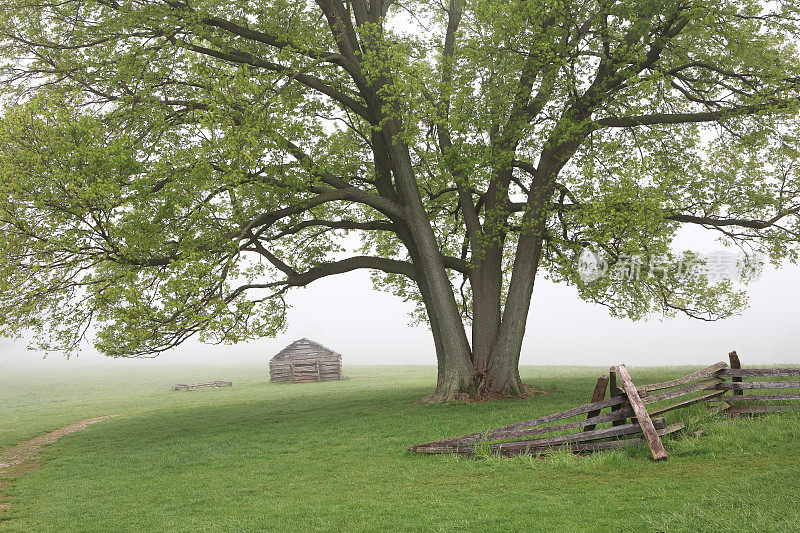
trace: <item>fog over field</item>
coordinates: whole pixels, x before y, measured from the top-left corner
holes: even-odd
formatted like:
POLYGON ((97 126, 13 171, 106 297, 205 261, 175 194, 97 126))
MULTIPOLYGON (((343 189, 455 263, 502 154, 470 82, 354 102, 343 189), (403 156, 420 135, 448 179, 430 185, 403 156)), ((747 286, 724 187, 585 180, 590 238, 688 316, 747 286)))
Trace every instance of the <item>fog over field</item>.
MULTIPOLYGON (((520 363, 528 365, 577 364, 603 366, 622 362, 641 365, 702 364, 725 360, 729 349, 737 349, 744 364, 769 363, 800 363, 800 329, 798 322, 798 297, 800 293, 800 267, 788 265, 778 271, 768 266, 760 277, 749 286, 750 308, 740 316, 715 322, 707 322, 681 317, 669 320, 652 319, 638 322, 610 317, 605 307, 580 301, 574 288, 551 283, 541 277, 537 282, 520 363)), ((23 342, 0 344, 0 365, 45 367, 95 365, 155 365, 167 363, 238 364, 262 364, 289 342, 302 337, 314 339, 343 354, 345 364, 436 364, 432 339, 425 325, 410 326, 408 312, 412 307, 392 295, 373 290, 367 272, 355 272, 346 275, 323 279, 310 286, 290 293, 289 328, 275 339, 265 339, 235 346, 215 346, 189 342, 154 359, 138 360, 111 360, 96 353, 89 346, 76 358, 67 361, 59 354, 50 354, 43 360, 41 354, 26 350, 23 342)), ((706 243, 695 248, 719 249, 718 245, 706 243)))

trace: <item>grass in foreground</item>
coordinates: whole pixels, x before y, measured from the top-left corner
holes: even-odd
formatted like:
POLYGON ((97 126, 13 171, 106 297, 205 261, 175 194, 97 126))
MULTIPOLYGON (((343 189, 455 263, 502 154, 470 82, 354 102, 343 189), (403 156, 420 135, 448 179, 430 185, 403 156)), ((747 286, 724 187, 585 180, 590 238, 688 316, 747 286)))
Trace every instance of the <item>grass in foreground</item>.
MULTIPOLYGON (((600 369, 559 367, 522 369, 524 380, 550 392, 530 399, 472 404, 416 405, 434 381, 434 369, 415 367, 345 367, 346 381, 303 385, 268 384, 263 369, 161 367, 157 370, 81 371, 68 374, 12 372, 0 376, 0 443, 3 447, 83 418, 119 412, 123 414, 68 436, 45 449, 41 469, 19 478, 9 490, 14 505, 0 523, 0 531, 257 531, 266 530, 477 531, 606 531, 610 530, 703 531, 754 529, 761 531, 800 530, 800 452, 800 417, 787 415, 735 421, 703 420, 667 444, 669 462, 652 463, 644 446, 585 457, 557 454, 543 460, 524 456, 503 460, 411 455, 404 450, 408 445, 500 426, 586 403, 600 369), (169 385, 194 379, 233 379, 233 388, 173 393, 169 385), (706 431, 702 439, 691 436, 697 428, 706 431)), ((654 382, 689 373, 686 368, 632 369, 635 382, 654 382)))

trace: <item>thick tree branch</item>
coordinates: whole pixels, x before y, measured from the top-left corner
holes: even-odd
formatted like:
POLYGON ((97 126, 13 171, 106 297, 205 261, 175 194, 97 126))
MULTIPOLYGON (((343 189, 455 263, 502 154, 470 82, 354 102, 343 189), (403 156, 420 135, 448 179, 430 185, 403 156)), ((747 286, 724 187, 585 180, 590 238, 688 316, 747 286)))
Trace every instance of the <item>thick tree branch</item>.
POLYGON ((266 238, 272 240, 289 235, 295 234, 312 227, 323 227, 333 229, 362 230, 365 231, 383 231, 396 232, 396 227, 391 221, 371 221, 363 222, 347 220, 324 220, 315 219, 311 220, 306 220, 290 226, 273 235, 266 238))
POLYGON ((297 72, 293 68, 258 58, 247 52, 235 49, 226 52, 182 41, 168 35, 167 39, 177 45, 206 56, 237 64, 243 64, 276 72, 290 75, 293 79, 306 86, 333 99, 348 109, 356 113, 369 122, 374 122, 367 108, 348 95, 328 85, 321 79, 305 74, 297 72))
POLYGON ((391 273, 403 275, 411 279, 416 279, 416 272, 413 265, 409 262, 372 256, 356 256, 333 262, 321 264, 304 272, 298 272, 273 254, 257 241, 253 241, 254 249, 287 276, 285 281, 279 282, 288 286, 305 286, 321 278, 344 273, 360 269, 371 269, 391 273))
POLYGON ((355 256, 339 261, 324 264, 313 268, 290 280, 293 285, 306 285, 320 278, 352 271, 360 269, 370 269, 402 275, 412 279, 416 279, 416 273, 412 264, 407 262, 398 260, 367 256, 355 256))
POLYGON ((761 112, 778 111, 790 109, 798 104, 798 100, 790 100, 788 101, 774 101, 758 105, 740 106, 735 106, 714 111, 691 113, 676 113, 672 114, 662 113, 625 117, 607 117, 596 120, 595 124, 603 127, 624 128, 652 125, 679 124, 690 123, 713 122, 744 115, 749 115, 761 112))
POLYGON ((352 200, 372 207, 388 217, 400 219, 405 219, 406 215, 403 207, 392 200, 380 195, 369 192, 355 187, 350 184, 341 178, 332 174, 313 161, 311 157, 297 145, 287 139, 282 139, 286 144, 288 151, 302 164, 307 166, 312 173, 317 176, 325 183, 339 190, 347 190, 348 198, 352 200))
MULTIPOLYGON (((357 65, 361 56, 361 51, 357 35, 352 23, 349 12, 342 3, 341 0, 317 0, 316 2, 321 9, 327 21, 333 35, 336 41, 340 52, 343 56, 357 65)), ((364 91, 369 84, 357 67, 353 72, 350 72, 352 78, 361 91, 364 91)))
POLYGON ((461 169, 461 165, 457 164, 458 154, 454 151, 451 134, 448 123, 451 102, 449 94, 453 79, 453 64, 455 52, 455 42, 456 34, 462 15, 463 9, 462 0, 451 0, 448 12, 448 22, 444 41, 441 66, 442 74, 442 92, 437 105, 442 122, 437 127, 437 133, 440 151, 449 165, 450 170, 454 177, 458 194, 459 204, 463 213, 468 238, 473 249, 478 249, 481 230, 481 224, 471 194, 465 185, 468 181, 468 177, 461 169))
POLYGON ((786 217, 800 213, 800 206, 781 211, 771 218, 767 220, 746 219, 738 218, 723 218, 711 216, 698 216, 676 213, 665 216, 665 219, 677 222, 718 227, 734 226, 755 229, 765 229, 773 226, 786 217))
POLYGON ((322 52, 308 48, 278 37, 237 24, 231 21, 214 16, 203 18, 202 21, 206 25, 225 30, 235 35, 251 41, 259 42, 283 50, 290 49, 303 55, 316 60, 327 58, 332 62, 339 65, 345 58, 339 54, 333 54, 329 52, 322 52))

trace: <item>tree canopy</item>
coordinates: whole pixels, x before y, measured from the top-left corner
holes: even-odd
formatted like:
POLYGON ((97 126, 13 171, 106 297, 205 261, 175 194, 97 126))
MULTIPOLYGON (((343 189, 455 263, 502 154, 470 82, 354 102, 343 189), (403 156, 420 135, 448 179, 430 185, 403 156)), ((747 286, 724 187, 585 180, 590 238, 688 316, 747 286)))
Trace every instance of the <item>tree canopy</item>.
POLYGON ((587 248, 612 264, 632 254, 676 258, 672 243, 681 226, 694 225, 716 232, 724 242, 779 262, 798 259, 800 180, 797 172, 800 8, 794 0, 776 2, 687 0, 452 0, 445 2, 374 0, 262 1, 170 0, 4 0, 0 23, 0 228, 0 335, 33 330, 41 348, 75 350, 90 332, 99 351, 114 356, 148 356, 172 348, 195 334, 206 341, 233 342, 276 334, 285 324, 285 291, 339 273, 370 268, 377 285, 416 302, 432 328, 439 365, 438 399, 464 391, 521 392, 517 364, 536 275, 576 285, 581 296, 630 317, 679 312, 706 319, 728 316, 745 305, 744 294, 728 281, 713 281, 701 272, 670 271, 636 280, 580 279, 575 265, 587 248))

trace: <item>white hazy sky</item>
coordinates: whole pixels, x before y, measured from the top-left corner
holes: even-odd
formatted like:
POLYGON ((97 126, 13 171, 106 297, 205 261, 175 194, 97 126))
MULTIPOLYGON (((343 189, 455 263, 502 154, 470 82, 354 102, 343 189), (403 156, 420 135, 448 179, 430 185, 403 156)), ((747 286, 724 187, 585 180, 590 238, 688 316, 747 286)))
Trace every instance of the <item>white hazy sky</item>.
MULTIPOLYGON (((520 363, 528 365, 574 364, 603 366, 624 363, 638 365, 705 364, 727 359, 727 352, 736 348, 744 364, 771 363, 800 364, 800 321, 798 317, 798 297, 800 293, 800 267, 789 265, 779 270, 768 268, 749 288, 751 307, 740 316, 711 323, 681 317, 669 320, 654 319, 637 322, 612 318, 604 307, 580 301, 574 288, 538 279, 520 363)), ((0 343, 0 365, 47 367, 94 364, 147 366, 168 363, 239 364, 245 363, 266 364, 270 357, 288 343, 302 337, 314 339, 343 354, 344 364, 436 364, 432 340, 426 326, 409 327, 408 305, 391 295, 373 290, 367 272, 355 272, 323 280, 290 294, 289 329, 278 337, 234 346, 212 346, 189 342, 154 359, 123 361, 104 358, 88 347, 76 358, 66 361, 56 353, 43 359, 41 354, 25 350, 24 343, 0 343)), ((719 250, 720 246, 698 232, 683 236, 680 247, 703 251, 719 250)))

